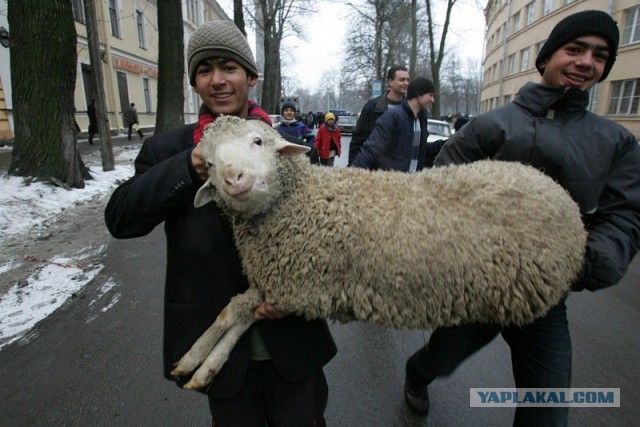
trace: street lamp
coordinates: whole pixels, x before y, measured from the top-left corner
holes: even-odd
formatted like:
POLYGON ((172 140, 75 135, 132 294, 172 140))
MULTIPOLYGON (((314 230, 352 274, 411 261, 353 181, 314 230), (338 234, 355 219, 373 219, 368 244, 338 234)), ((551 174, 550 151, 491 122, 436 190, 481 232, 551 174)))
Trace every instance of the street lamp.
POLYGON ((10 44, 9 41, 9 34, 8 30, 4 27, 0 27, 0 43, 3 47, 8 48, 10 44))

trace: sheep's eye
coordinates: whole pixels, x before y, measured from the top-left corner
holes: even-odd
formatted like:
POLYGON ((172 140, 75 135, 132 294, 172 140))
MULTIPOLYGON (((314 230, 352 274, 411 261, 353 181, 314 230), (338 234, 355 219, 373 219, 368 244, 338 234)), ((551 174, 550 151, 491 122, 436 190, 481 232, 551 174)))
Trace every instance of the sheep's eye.
POLYGON ((263 141, 262 140, 260 137, 255 137, 253 141, 255 145, 261 146, 263 141))

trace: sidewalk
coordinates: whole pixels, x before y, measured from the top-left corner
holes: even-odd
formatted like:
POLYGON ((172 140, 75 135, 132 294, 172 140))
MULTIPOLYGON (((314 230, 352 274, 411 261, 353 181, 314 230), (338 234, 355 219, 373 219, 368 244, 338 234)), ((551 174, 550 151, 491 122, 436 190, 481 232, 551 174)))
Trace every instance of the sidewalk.
MULTIPOLYGON (((8 170, 12 157, 12 145, 6 145, 0 148, 0 174, 5 174, 8 170)), ((88 138, 78 138, 78 149, 79 147, 81 157, 93 151, 99 151, 99 145, 100 141, 98 135, 95 136, 93 145, 88 145, 88 138)), ((111 136, 112 147, 134 144, 140 142, 140 138, 136 134, 130 142, 125 133, 111 136)), ((145 139, 149 136, 154 135, 151 131, 145 135, 145 139)))

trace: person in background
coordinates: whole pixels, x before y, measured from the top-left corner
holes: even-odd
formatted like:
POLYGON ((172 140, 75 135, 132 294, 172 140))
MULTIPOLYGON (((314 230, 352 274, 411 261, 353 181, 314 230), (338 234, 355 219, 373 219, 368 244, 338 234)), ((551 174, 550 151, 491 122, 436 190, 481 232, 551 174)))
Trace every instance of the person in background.
MULTIPOLYGON (((127 109, 124 114, 124 121, 128 127, 128 140, 132 140, 132 130, 134 125, 139 125, 139 121, 136 108, 134 103, 131 103, 127 109)), ((144 136, 142 130, 138 127, 137 133, 141 140, 144 136)))
POLYGON ((466 116, 458 112, 459 113, 456 113, 452 116, 451 121, 454 125, 454 130, 455 132, 459 131, 462 126, 469 122, 469 118, 466 116))
MULTIPOLYGON (((610 15, 602 11, 588 10, 569 15, 556 24, 538 55, 535 64, 541 76, 540 83, 526 83, 511 103, 474 118, 449 139, 436 159, 436 166, 467 163, 487 159, 522 162, 544 172, 565 188, 579 206, 588 237, 583 269, 572 285, 575 292, 586 289, 594 291, 614 285, 624 276, 640 245, 640 147, 632 133, 618 124, 589 112, 589 89, 607 77, 615 62, 619 44, 619 28, 610 15)), ((517 327, 501 327, 491 324, 471 324, 437 329, 431 335, 428 343, 409 358, 406 365, 405 402, 414 413, 425 417, 429 411, 428 385, 435 379, 448 376, 467 358, 500 335, 510 347, 512 368, 516 388, 571 388, 572 350, 565 299, 545 315, 528 325, 517 327)), ((516 407, 514 422, 515 426, 566 426, 568 419, 568 408, 550 404, 543 407, 516 407)))
POLYGON ((315 139, 315 147, 317 148, 320 161, 320 164, 326 166, 333 166, 335 157, 341 155, 341 134, 339 126, 335 123, 335 115, 330 112, 325 114, 324 123, 318 130, 315 139))
MULTIPOLYGON (((189 378, 170 376, 173 366, 214 321, 233 296, 246 291, 248 285, 234 240, 232 227, 228 218, 213 201, 197 209, 193 206, 195 194, 209 176, 199 143, 205 128, 221 114, 237 116, 249 120, 260 120, 272 125, 268 114, 254 102, 248 99, 249 91, 258 82, 258 69, 246 38, 233 22, 221 20, 204 23, 191 35, 187 50, 188 75, 191 86, 202 100, 198 122, 154 135, 145 141, 135 161, 135 175, 116 189, 106 207, 105 218, 109 230, 115 238, 132 238, 146 235, 163 222, 167 241, 167 257, 164 318, 164 376, 182 386, 189 378)), ((264 302, 254 310, 254 318, 259 320, 244 335, 231 352, 227 361, 206 390, 214 426, 325 426, 324 412, 329 394, 323 368, 337 351, 325 320, 310 320, 285 312, 264 302)))
POLYGON ((352 135, 350 144, 348 164, 351 166, 361 149, 363 145, 373 130, 377 120, 387 109, 399 106, 406 95, 410 79, 408 69, 403 66, 396 65, 389 68, 387 75, 387 83, 388 89, 378 97, 374 97, 365 104, 358 119, 356 127, 352 135))
POLYGON ((281 114, 284 118, 276 128, 278 132, 284 135, 287 134, 294 137, 300 144, 313 148, 315 140, 314 132, 304 123, 296 119, 296 107, 294 103, 287 101, 281 105, 281 114))
POLYGON ((89 144, 93 145, 93 139, 96 133, 98 132, 97 119, 95 104, 95 99, 92 99, 90 103, 87 107, 87 114, 89 119, 88 136, 88 140, 89 144))
POLYGON ((442 140, 432 143, 428 143, 428 112, 434 101, 434 85, 430 80, 419 76, 408 85, 407 98, 402 100, 398 108, 387 109, 377 121, 374 128, 351 166, 372 169, 393 170, 413 173, 427 167, 431 167, 435 158, 446 140, 442 140))

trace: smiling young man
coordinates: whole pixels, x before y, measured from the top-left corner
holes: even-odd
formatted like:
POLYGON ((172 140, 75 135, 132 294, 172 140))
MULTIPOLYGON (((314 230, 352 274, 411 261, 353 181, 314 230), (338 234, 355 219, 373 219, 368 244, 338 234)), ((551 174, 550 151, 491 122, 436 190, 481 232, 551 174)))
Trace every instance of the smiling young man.
MULTIPOLYGON (((246 38, 231 21, 213 21, 199 26, 189 41, 187 56, 190 84, 202 100, 198 122, 153 136, 145 141, 135 161, 135 175, 116 189, 106 207, 105 218, 110 232, 117 238, 131 238, 147 235, 163 221, 167 242, 167 256, 164 321, 164 374, 181 385, 189 379, 170 377, 172 367, 211 324, 233 296, 246 290, 248 285, 233 239, 233 232, 227 218, 213 202, 197 209, 192 205, 196 192, 208 175, 198 144, 205 127, 222 114, 270 122, 268 114, 248 98, 249 90, 257 83, 258 71, 246 38)), ((214 426, 325 426, 323 414, 327 401, 328 392, 323 367, 337 352, 325 320, 307 321, 264 303, 254 310, 254 317, 259 320, 240 340, 207 390, 214 426)))
MULTIPOLYGON (((620 125, 587 111, 589 96, 587 90, 607 77, 615 61, 619 42, 619 31, 614 20, 606 12, 590 10, 567 16, 555 26, 536 59, 536 66, 541 76, 540 84, 526 83, 512 103, 479 116, 460 129, 445 145, 436 159, 436 165, 460 164, 486 159, 522 162, 543 171, 565 188, 579 205, 588 238, 583 268, 572 289, 594 291, 614 285, 623 277, 640 244, 640 149, 632 133, 620 125)), ((449 375, 467 358, 500 334, 510 347, 514 379, 517 388, 571 388, 572 351, 565 302, 561 301, 542 318, 522 327, 500 327, 488 324, 461 325, 434 331, 427 345, 410 357, 406 366, 405 401, 412 411, 425 417, 429 410, 428 385, 435 379, 449 375)), ((567 424, 568 408, 550 405, 545 407, 516 407, 514 425, 562 426, 567 424)))

